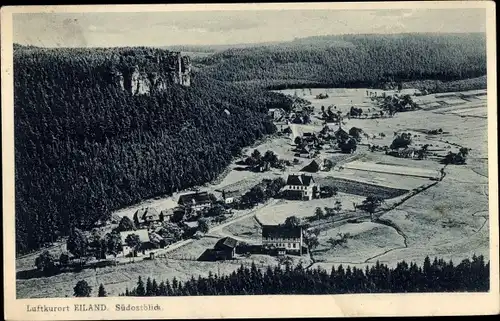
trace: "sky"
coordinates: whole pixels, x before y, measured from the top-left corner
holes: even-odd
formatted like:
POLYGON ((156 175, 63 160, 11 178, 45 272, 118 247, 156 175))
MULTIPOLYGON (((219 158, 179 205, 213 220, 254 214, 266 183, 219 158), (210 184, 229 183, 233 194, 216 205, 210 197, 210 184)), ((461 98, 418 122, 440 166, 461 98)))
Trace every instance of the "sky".
POLYGON ((350 34, 436 32, 444 33, 485 32, 486 24, 486 9, 472 9, 389 9, 367 10, 276 10, 148 12, 126 12, 104 13, 100 12, 80 13, 17 13, 13 15, 13 39, 15 43, 47 47, 95 47, 140 46, 209 45, 219 45, 283 41, 312 36, 323 35, 350 34))

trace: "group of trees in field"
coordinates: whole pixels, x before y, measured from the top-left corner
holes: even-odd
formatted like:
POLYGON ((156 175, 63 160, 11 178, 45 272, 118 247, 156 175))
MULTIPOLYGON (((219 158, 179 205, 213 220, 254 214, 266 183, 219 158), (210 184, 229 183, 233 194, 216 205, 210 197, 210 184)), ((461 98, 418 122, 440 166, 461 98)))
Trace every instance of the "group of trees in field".
MULTIPOLYGON (((88 283, 87 281, 83 280, 79 281, 78 281, 74 288, 74 294, 72 294, 76 297, 90 297, 92 292, 92 288, 88 283)), ((100 297, 106 297, 108 296, 103 284, 101 283, 98 289, 98 293, 97 296, 100 297)))
POLYGON ((450 152, 442 159, 441 163, 446 164, 458 165, 462 165, 466 164, 466 160, 468 155, 470 151, 470 149, 465 147, 461 147, 458 153, 450 152))
POLYGON ((308 221, 312 221, 319 220, 332 217, 338 215, 342 210, 342 203, 338 200, 336 200, 333 207, 324 207, 324 210, 320 207, 316 207, 314 213, 314 215, 308 217, 308 221))
POLYGON ((406 133, 402 133, 396 134, 394 139, 393 140, 393 141, 389 147, 391 149, 407 148, 412 142, 412 137, 411 133, 406 133))
POLYGON ((306 269, 300 264, 294 267, 289 264, 281 265, 259 269, 254 263, 249 267, 240 266, 237 270, 227 275, 215 275, 210 271, 207 277, 191 277, 189 281, 182 282, 175 278, 159 282, 154 279, 148 279, 145 286, 143 279, 139 277, 137 287, 126 289, 122 296, 187 296, 210 295, 251 295, 274 294, 334 294, 357 293, 394 293, 417 292, 487 292, 489 288, 489 275, 490 262, 485 262, 484 257, 473 255, 472 260, 464 259, 457 266, 451 260, 447 262, 436 258, 432 261, 427 256, 421 266, 413 262, 400 261, 396 267, 390 267, 377 261, 375 265, 364 269, 355 267, 341 265, 334 267, 328 272, 320 267, 312 269, 306 269))
MULTIPOLYGON (((25 253, 41 247, 69 234, 73 228, 90 229, 96 222, 108 220, 112 210, 149 198, 170 193, 207 182, 218 176, 244 147, 277 129, 266 116, 267 109, 291 105, 291 99, 282 95, 257 88, 224 83, 199 74, 193 74, 192 87, 186 88, 175 84, 156 94, 131 96, 109 80, 109 61, 127 53, 127 64, 141 64, 144 56, 151 55, 145 48, 113 49, 46 49, 17 46, 14 52, 14 86, 16 193, 16 253, 25 253)), ((148 68, 154 70, 155 66, 148 63, 148 68)))
MULTIPOLYGON (((122 240, 120 234, 115 230, 102 236, 95 228, 89 236, 83 231, 77 228, 73 228, 70 232, 66 242, 67 251, 60 254, 58 258, 47 250, 45 250, 35 258, 35 265, 38 271, 43 275, 51 275, 60 272, 62 268, 69 267, 82 267, 88 260, 93 258, 100 259, 104 259, 109 255, 116 257, 122 249, 122 240)), ((137 235, 131 234, 124 242, 131 247, 136 247, 140 245, 140 241, 137 235)))
POLYGON ((391 95, 374 98, 372 99, 378 100, 380 107, 391 117, 395 115, 396 113, 400 112, 413 111, 419 106, 415 103, 410 95, 406 94, 401 96, 397 95, 391 95))
POLYGON ((263 156, 259 150, 255 149, 245 160, 241 162, 248 166, 251 169, 259 171, 268 171, 271 167, 276 168, 284 168, 284 161, 280 160, 277 154, 270 150, 266 151, 263 156))
POLYGON ((280 190, 284 187, 286 183, 283 178, 280 177, 275 179, 265 179, 260 183, 251 188, 251 189, 240 197, 239 200, 235 201, 235 208, 244 209, 252 208, 253 207, 260 203, 263 203, 269 199, 275 197, 279 196, 280 190))
POLYGON ((202 72, 220 80, 240 82, 257 82, 274 89, 290 88, 337 87, 372 87, 383 88, 385 84, 429 79, 446 81, 478 77, 486 74, 486 38, 484 33, 467 34, 410 34, 388 35, 340 35, 308 38, 306 42, 302 41, 286 43, 281 45, 226 50, 207 57, 199 62, 205 66, 202 72))

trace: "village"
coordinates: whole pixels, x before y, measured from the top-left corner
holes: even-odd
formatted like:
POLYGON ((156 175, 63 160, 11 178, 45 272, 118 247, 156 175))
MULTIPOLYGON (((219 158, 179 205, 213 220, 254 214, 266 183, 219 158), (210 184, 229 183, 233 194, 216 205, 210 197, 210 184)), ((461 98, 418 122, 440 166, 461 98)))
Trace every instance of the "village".
POLYGON ((241 264, 257 263, 262 268, 271 264, 303 264, 307 266, 329 266, 348 262, 354 264, 372 264, 379 258, 389 263, 409 255, 420 257, 426 252, 424 247, 412 251, 411 247, 421 235, 413 230, 419 226, 429 235, 435 232, 437 227, 465 229, 465 223, 478 234, 486 222, 476 217, 465 219, 463 213, 447 214, 421 222, 422 217, 409 217, 407 205, 439 184, 444 185, 449 176, 464 178, 484 186, 482 176, 473 177, 474 173, 486 169, 473 160, 485 158, 486 151, 476 149, 488 144, 474 144, 479 138, 471 134, 469 128, 479 127, 486 117, 486 91, 449 93, 445 96, 400 88, 390 90, 340 89, 283 90, 296 101, 291 110, 269 109, 268 114, 278 129, 276 134, 243 151, 218 181, 162 198, 156 198, 114 213, 109 221, 101 222, 94 229, 69 238, 67 242, 50 248, 44 256, 27 256, 18 261, 18 277, 21 281, 18 292, 27 297, 41 294, 30 288, 50 254, 61 268, 61 274, 50 277, 57 278, 66 273, 81 273, 83 278, 93 275, 97 283, 113 274, 106 284, 108 291, 123 289, 123 285, 136 280, 126 274, 132 270, 182 279, 212 272, 229 273, 241 264), (465 117, 469 125, 459 128, 447 120, 465 117), (451 166, 468 163, 467 167, 451 166))

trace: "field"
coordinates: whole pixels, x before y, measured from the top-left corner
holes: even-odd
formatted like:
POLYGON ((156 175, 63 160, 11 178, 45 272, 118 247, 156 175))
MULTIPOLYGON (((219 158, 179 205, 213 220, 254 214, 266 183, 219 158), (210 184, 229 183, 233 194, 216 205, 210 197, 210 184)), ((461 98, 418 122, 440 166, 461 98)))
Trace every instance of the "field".
POLYGON ((338 263, 366 263, 381 254, 394 249, 404 247, 404 238, 396 232, 393 228, 383 225, 370 222, 365 222, 354 224, 347 224, 320 233, 318 237, 319 245, 317 249, 313 252, 314 258, 317 262, 328 262, 334 258, 333 262, 338 263), (331 238, 338 239, 338 233, 349 233, 350 237, 345 245, 338 245, 333 248, 327 241, 331 238))
POLYGON ((256 212, 256 218, 264 225, 272 225, 284 223, 285 219, 290 216, 296 216, 300 218, 304 218, 315 215, 314 214, 316 207, 324 208, 325 207, 334 207, 335 201, 339 200, 341 202, 343 211, 354 211, 353 203, 359 204, 365 198, 360 196, 341 193, 338 193, 338 195, 330 198, 316 199, 307 202, 301 201, 281 201, 277 204, 269 207, 263 208, 256 212))
POLYGON ((390 173, 394 175, 409 176, 419 177, 426 178, 435 178, 439 177, 439 172, 422 168, 409 167, 405 166, 371 163, 365 162, 356 161, 345 164, 344 167, 346 168, 364 171, 368 171, 372 172, 389 174, 390 173))
MULTIPOLYGON (((422 262, 425 256, 437 256, 458 261, 475 253, 489 257, 488 182, 487 153, 487 122, 485 118, 471 116, 484 114, 484 96, 477 93, 467 95, 451 93, 444 96, 434 95, 415 97, 424 102, 422 110, 400 113, 391 118, 375 119, 346 119, 345 129, 360 127, 369 137, 363 137, 354 156, 323 151, 321 157, 330 158, 339 162, 333 171, 313 174, 320 185, 336 186, 340 191, 335 197, 304 202, 283 200, 271 202, 251 211, 235 211, 235 218, 245 216, 189 244, 172 251, 164 258, 74 273, 66 273, 47 278, 17 280, 17 298, 71 296, 76 280, 86 279, 95 291, 101 282, 110 294, 116 295, 134 286, 139 275, 155 277, 158 281, 175 277, 182 280, 200 275, 205 276, 210 272, 228 274, 243 264, 256 263, 260 266, 279 264, 276 258, 263 255, 254 255, 231 262, 200 262, 196 260, 207 248, 211 248, 220 237, 233 236, 238 240, 258 244, 261 240, 261 224, 279 224, 292 215, 303 218, 313 215, 316 207, 333 207, 335 200, 341 200, 343 211, 354 211, 353 203, 360 204, 369 194, 384 197, 388 204, 398 204, 395 208, 383 214, 380 222, 366 222, 340 225, 323 230, 319 236, 319 246, 311 253, 315 262, 312 267, 320 266, 326 268, 339 264, 363 267, 379 260, 392 266, 399 260, 422 262), (412 146, 416 148, 428 143, 430 152, 441 156, 451 151, 455 152, 462 146, 471 148, 466 165, 444 167, 435 155, 423 160, 397 158, 381 152, 369 152, 368 145, 390 146, 395 132, 411 132, 413 140, 412 146), (338 237, 338 233, 351 233, 346 245, 332 248, 327 239, 338 237), (445 132, 439 135, 427 135, 425 130, 436 130, 440 128, 445 132), (439 177, 443 167, 446 175, 442 181, 437 182, 429 179, 439 177), (398 203, 412 191, 417 194, 400 204, 398 203), (420 192, 414 190, 432 184, 436 185, 420 192), (440 101, 449 101, 446 105, 440 101)), ((218 181, 199 188, 217 194, 221 189, 245 191, 265 178, 287 177, 289 173, 298 173, 310 160, 300 159, 301 163, 282 171, 274 169, 263 174, 240 170, 235 160, 218 181)), ((297 95, 311 101, 317 114, 321 107, 333 104, 345 113, 352 105, 363 108, 378 109, 366 94, 366 89, 312 89, 311 92, 298 90, 297 95), (315 99, 316 94, 327 92, 330 97, 326 99, 315 99)), ((272 137, 246 149, 244 153, 248 155, 256 148, 262 153, 270 149, 284 159, 293 160, 292 137, 272 137)), ((179 196, 183 191, 172 196, 149 200, 114 213, 131 217, 138 208, 150 206, 162 209, 175 207, 179 196)), ((317 132, 324 126, 314 115, 312 125, 293 125, 295 133, 317 132)), ((36 254, 16 260, 17 270, 32 268, 36 254)), ((306 256, 294 259, 296 264, 300 259, 308 266, 311 260, 306 256)), ((53 248, 54 255, 60 254, 61 248, 53 248)), ((294 94, 295 90, 287 90, 288 94, 294 94)), ((337 125, 329 125, 334 131, 337 125)))

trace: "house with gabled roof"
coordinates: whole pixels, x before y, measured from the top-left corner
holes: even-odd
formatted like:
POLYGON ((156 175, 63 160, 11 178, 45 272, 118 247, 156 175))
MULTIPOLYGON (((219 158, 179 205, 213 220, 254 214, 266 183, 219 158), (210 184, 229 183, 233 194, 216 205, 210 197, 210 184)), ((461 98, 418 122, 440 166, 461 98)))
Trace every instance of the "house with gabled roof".
POLYGON ((133 234, 138 236, 141 246, 150 243, 149 233, 147 229, 141 229, 137 230, 127 231, 120 232, 120 234, 122 249, 123 256, 126 256, 131 253, 135 250, 139 250, 139 248, 135 249, 131 248, 127 243, 126 240, 128 236, 133 234))
POLYGON ((297 175, 293 174, 288 176, 286 184, 283 189, 283 193, 286 197, 296 199, 307 200, 311 200, 314 196, 315 192, 319 191, 319 184, 316 183, 312 175, 303 174, 297 175))
POLYGON ((211 207, 212 201, 208 192, 204 191, 205 192, 196 192, 192 193, 184 194, 179 197, 178 204, 183 207, 192 209, 196 211, 202 210, 202 209, 211 207))
POLYGON ((348 133, 343 129, 340 127, 334 132, 334 136, 338 139, 336 140, 342 141, 346 140, 350 137, 348 133))
POLYGON ((303 238, 302 227, 298 226, 290 226, 282 224, 283 225, 264 225, 262 228, 262 243, 263 247, 269 251, 275 251, 279 254, 283 254, 290 253, 302 255, 303 242, 303 238))
POLYGON ((221 239, 217 241, 217 242, 214 246, 214 250, 216 251, 216 255, 218 258, 229 259, 233 259, 235 255, 235 252, 238 241, 230 237, 225 237, 221 239))
POLYGON ((145 223, 149 223, 156 222, 160 221, 160 213, 154 208, 149 207, 147 208, 146 208, 141 217, 142 221, 145 223))
POLYGON ((241 195, 241 193, 239 190, 227 191, 223 190, 222 193, 222 197, 223 201, 227 204, 230 204, 234 202, 235 198, 241 195))

